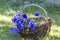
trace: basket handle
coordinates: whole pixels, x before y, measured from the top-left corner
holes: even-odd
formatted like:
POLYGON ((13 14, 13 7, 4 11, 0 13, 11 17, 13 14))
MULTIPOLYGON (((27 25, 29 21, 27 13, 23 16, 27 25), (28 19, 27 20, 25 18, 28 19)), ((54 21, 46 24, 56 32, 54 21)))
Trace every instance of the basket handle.
POLYGON ((29 4, 31 5, 26 5, 23 9, 22 11, 26 8, 30 6, 34 6, 38 7, 44 11, 45 12, 46 20, 48 18, 46 10, 40 6, 35 4, 29 4))

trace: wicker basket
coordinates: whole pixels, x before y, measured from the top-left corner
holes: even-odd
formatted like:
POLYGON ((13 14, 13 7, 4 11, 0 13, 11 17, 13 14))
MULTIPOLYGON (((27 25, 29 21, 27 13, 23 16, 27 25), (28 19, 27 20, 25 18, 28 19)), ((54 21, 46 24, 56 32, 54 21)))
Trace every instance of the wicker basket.
MULTIPOLYGON (((36 6, 44 11, 46 16, 45 18, 43 17, 36 17, 32 19, 38 20, 37 19, 41 22, 35 26, 35 30, 33 31, 31 31, 29 27, 23 27, 25 28, 21 30, 19 34, 23 37, 27 39, 26 40, 38 40, 37 37, 43 37, 47 35, 48 32, 49 34, 51 27, 51 22, 52 22, 50 18, 48 18, 47 13, 45 10, 45 8, 44 10, 41 6, 33 4, 29 4, 31 5, 28 5, 24 8, 26 8, 32 5, 32 6, 36 6), (30 38, 32 39, 29 39, 30 38), (35 38, 36 38, 37 39, 35 39, 35 38)), ((17 27, 18 29, 18 26, 17 27)))

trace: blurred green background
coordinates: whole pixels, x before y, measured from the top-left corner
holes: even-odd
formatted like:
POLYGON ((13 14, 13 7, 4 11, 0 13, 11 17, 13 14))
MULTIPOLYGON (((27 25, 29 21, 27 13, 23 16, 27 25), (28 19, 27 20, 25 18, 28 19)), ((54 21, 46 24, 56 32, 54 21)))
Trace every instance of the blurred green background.
MULTIPOLYGON (((36 4, 42 6, 48 13, 48 15, 52 20, 53 21, 50 33, 44 38, 43 39, 41 38, 38 39, 43 40, 60 40, 60 1, 58 0, 0 0, 0 40, 25 40, 23 38, 18 35, 16 35, 9 30, 9 29, 13 24, 11 21, 12 16, 17 12, 19 12, 17 11, 21 12, 25 5, 34 4, 36 4)), ((25 13, 26 11, 29 15, 31 11, 33 14, 35 11, 39 11, 37 7, 34 7, 34 9, 30 8, 27 10, 28 9, 24 9, 24 11, 25 13), (36 9, 38 10, 35 10, 36 9), (32 12, 32 10, 33 10, 33 11, 32 12), (28 11, 29 12, 27 12, 27 11, 28 11)))

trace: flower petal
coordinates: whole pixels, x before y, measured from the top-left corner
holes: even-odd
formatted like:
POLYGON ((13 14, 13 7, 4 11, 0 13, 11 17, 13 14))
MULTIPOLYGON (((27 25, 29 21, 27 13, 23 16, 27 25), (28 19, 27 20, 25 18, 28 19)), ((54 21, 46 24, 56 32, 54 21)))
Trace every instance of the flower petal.
POLYGON ((10 29, 13 33, 18 34, 19 33, 19 29, 11 27, 10 29))
POLYGON ((18 23, 17 24, 17 25, 20 30, 24 28, 22 24, 18 23))
POLYGON ((22 18, 27 18, 27 15, 26 14, 22 14, 22 18))
POLYGON ((30 24, 28 23, 32 20, 27 20, 27 24, 30 24))
POLYGON ((20 17, 21 16, 19 12, 18 12, 13 16, 18 17, 20 17))
POLYGON ((39 16, 40 14, 41 13, 37 12, 36 11, 35 16, 39 16))
POLYGON ((31 21, 29 24, 29 26, 31 30, 35 30, 35 24, 31 21))
POLYGON ((14 23, 17 21, 16 17, 13 17, 12 20, 13 24, 14 23))
POLYGON ((13 23, 17 23, 22 19, 19 18, 13 17, 12 20, 13 23))

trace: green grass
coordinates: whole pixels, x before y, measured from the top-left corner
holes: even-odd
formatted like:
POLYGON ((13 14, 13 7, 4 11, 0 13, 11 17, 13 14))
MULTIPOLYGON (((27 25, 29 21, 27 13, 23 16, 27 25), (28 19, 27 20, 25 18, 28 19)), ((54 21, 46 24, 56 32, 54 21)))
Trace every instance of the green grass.
MULTIPOLYGON (((16 35, 10 31, 9 29, 12 25, 15 25, 11 22, 11 18, 12 18, 14 12, 15 13, 16 12, 10 9, 9 11, 7 11, 5 10, 6 14, 3 12, 3 13, 0 13, 0 40, 25 40, 20 35, 16 35), (11 13, 11 12, 13 12, 11 13), (8 15, 8 14, 10 14, 8 15), (7 14, 7 15, 6 15, 7 14)), ((56 13, 53 11, 53 13, 48 13, 48 16, 51 17, 52 20, 53 22, 52 22, 52 27, 51 27, 51 30, 50 33, 47 34, 44 38, 39 38, 40 40, 60 40, 60 14, 59 13, 56 13)), ((34 10, 32 12, 34 12, 34 10)), ((51 11, 48 11, 51 12, 51 11)), ((57 11, 56 11, 57 12, 57 11)))

